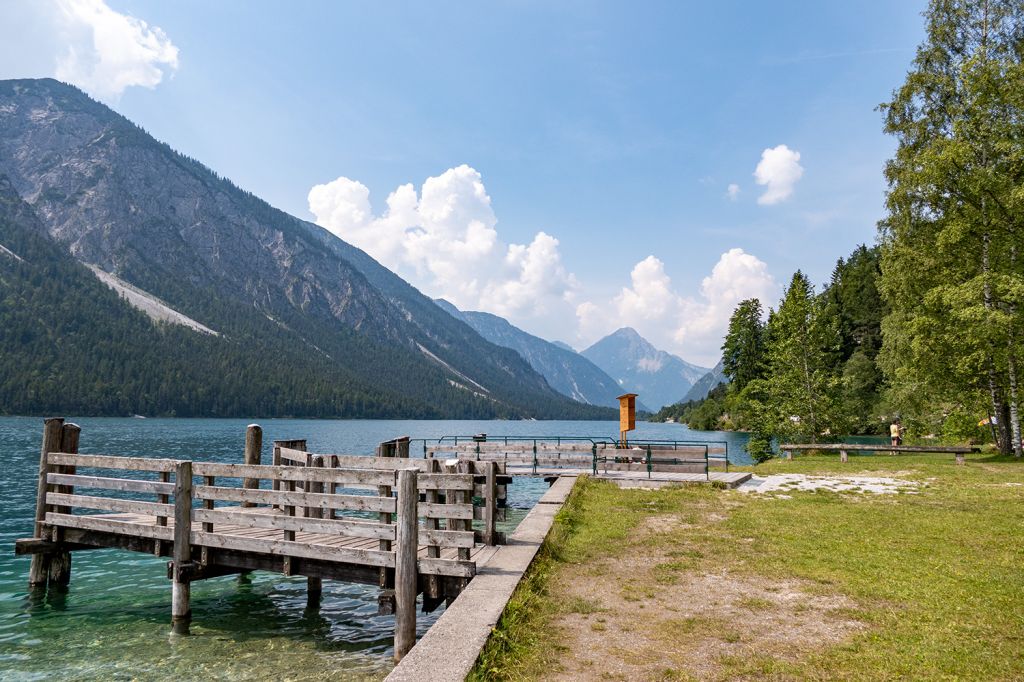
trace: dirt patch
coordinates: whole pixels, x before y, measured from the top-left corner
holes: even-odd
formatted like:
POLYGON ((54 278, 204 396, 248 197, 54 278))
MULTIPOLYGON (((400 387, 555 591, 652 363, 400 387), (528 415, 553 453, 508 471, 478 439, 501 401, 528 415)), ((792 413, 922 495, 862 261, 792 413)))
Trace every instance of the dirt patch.
POLYGON ((712 572, 697 570, 701 554, 685 544, 644 542, 645 538, 686 526, 669 516, 651 516, 640 525, 622 556, 604 558, 601 572, 587 571, 584 566, 566 567, 549 588, 566 607, 554 623, 562 631, 562 667, 547 677, 556 680, 609 680, 715 679, 725 673, 729 661, 745 658, 792 660, 844 639, 867 627, 852 616, 857 605, 844 596, 823 592, 821 585, 794 580, 770 580, 726 571, 712 572))

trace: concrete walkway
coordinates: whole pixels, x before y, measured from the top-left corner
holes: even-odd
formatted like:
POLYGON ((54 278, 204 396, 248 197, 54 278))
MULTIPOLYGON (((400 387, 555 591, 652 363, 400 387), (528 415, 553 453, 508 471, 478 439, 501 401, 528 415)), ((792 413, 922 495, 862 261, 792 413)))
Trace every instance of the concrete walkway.
POLYGON ((486 563, 478 567, 478 572, 461 594, 386 678, 389 682, 462 682, 471 670, 516 587, 535 557, 550 529, 556 515, 566 500, 577 480, 574 475, 559 478, 521 522, 504 546, 500 547, 486 563))

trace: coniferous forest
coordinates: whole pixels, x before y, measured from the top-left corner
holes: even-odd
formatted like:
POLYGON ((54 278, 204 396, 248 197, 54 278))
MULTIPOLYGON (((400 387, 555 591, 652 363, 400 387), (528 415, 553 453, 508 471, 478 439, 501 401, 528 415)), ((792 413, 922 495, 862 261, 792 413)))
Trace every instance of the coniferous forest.
POLYGON ((860 247, 836 264, 830 281, 819 292, 801 271, 794 274, 781 300, 772 309, 756 299, 744 301, 734 311, 723 347, 723 364, 730 382, 715 389, 706 400, 666 407, 654 419, 674 418, 695 427, 750 430, 751 455, 768 458, 772 439, 814 443, 846 434, 883 433, 891 420, 900 418, 908 436, 995 444, 1000 452, 1021 455, 1021 361, 1024 349, 1024 20, 1019 1, 995 0, 984 3, 933 2, 926 13, 927 35, 904 82, 880 108, 886 129, 898 146, 884 170, 888 186, 885 217, 879 222, 877 245, 860 247))

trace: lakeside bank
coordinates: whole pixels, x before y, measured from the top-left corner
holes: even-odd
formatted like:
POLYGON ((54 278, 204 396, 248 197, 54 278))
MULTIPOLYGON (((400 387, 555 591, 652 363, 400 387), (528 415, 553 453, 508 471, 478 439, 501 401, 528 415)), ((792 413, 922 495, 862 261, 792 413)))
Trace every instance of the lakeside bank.
POLYGON ((846 488, 804 487, 794 478, 760 493, 689 488, 652 491, 622 490, 602 482, 581 482, 487 645, 470 679, 745 679, 761 677, 850 679, 1019 679, 1024 673, 1017 642, 1024 633, 1024 589, 1017 577, 1024 559, 1019 540, 1024 528, 1024 464, 1014 459, 974 455, 961 467, 950 456, 853 456, 846 465, 833 456, 776 461, 753 468, 757 475, 803 476, 814 482, 855 477, 859 482, 846 488), (898 483, 871 493, 866 480, 891 479, 898 483))

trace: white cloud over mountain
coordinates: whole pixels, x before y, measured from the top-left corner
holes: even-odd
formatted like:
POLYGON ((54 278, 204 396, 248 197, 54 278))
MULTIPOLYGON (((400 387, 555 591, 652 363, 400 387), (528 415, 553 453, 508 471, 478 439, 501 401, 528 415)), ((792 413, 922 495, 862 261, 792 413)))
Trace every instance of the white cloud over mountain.
POLYGON ((731 314, 741 300, 758 297, 766 307, 773 304, 780 288, 763 261, 739 248, 734 248, 723 253, 709 275, 703 278, 698 297, 682 295, 675 290, 661 260, 651 255, 633 267, 630 286, 623 288, 609 306, 602 307, 590 302, 581 303, 577 308, 580 335, 587 342, 592 342, 616 326, 633 326, 657 346, 680 354, 686 359, 711 366, 720 359, 720 348, 731 314))
POLYGON ((101 100, 116 101, 127 88, 135 86, 153 88, 178 67, 179 50, 161 28, 149 25, 146 21, 111 9, 103 0, 58 0, 54 2, 10 3, 11 7, 5 9, 5 21, 0 23, 0 75, 11 78, 52 76, 75 85, 101 100))
POLYGON ((722 254, 708 276, 703 279, 698 296, 685 296, 675 289, 662 261, 651 255, 633 266, 629 283, 609 302, 583 299, 577 277, 564 266, 556 237, 538 231, 528 244, 505 243, 497 232, 498 221, 480 173, 466 164, 426 179, 418 190, 413 184, 403 184, 388 195, 384 211, 375 214, 368 187, 345 176, 313 187, 308 194, 308 205, 318 224, 365 251, 430 296, 446 298, 461 309, 492 312, 533 333, 549 338, 573 337, 586 346, 619 327, 632 326, 658 346, 710 366, 719 360, 721 342, 730 316, 738 301, 755 296, 772 305, 779 289, 763 261, 737 247, 722 254))
POLYGON ((753 174, 757 183, 766 187, 765 191, 758 199, 758 203, 764 205, 773 205, 786 200, 792 195, 796 184, 803 175, 804 169, 799 163, 801 156, 799 152, 790 149, 783 143, 775 147, 766 149, 762 152, 761 159, 753 174))
POLYGON ((344 177, 313 187, 308 194, 309 207, 318 224, 369 253, 380 262, 408 278, 430 296, 446 298, 461 309, 486 311, 507 317, 520 324, 551 331, 555 323, 571 317, 578 284, 562 263, 558 239, 539 231, 528 244, 504 243, 497 234, 497 219, 479 172, 465 164, 425 180, 418 193, 412 183, 400 186, 388 196, 386 211, 375 215, 366 185, 344 177))

